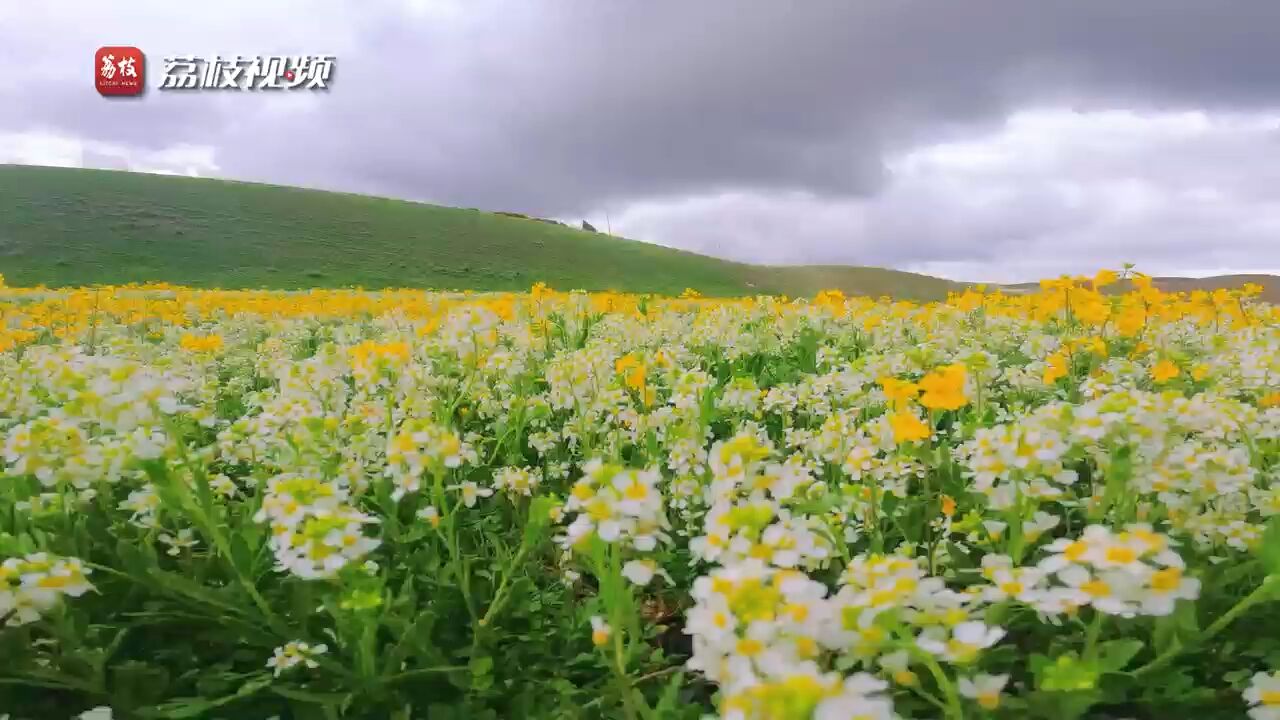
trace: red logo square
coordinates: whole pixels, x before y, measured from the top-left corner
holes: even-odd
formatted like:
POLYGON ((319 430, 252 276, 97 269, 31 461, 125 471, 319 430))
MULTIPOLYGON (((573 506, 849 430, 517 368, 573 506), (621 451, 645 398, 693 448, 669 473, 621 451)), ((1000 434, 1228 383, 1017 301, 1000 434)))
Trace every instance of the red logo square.
POLYGON ((124 96, 141 94, 144 88, 145 72, 145 57, 140 49, 130 46, 103 46, 96 51, 94 61, 95 87, 100 94, 106 96, 124 96))

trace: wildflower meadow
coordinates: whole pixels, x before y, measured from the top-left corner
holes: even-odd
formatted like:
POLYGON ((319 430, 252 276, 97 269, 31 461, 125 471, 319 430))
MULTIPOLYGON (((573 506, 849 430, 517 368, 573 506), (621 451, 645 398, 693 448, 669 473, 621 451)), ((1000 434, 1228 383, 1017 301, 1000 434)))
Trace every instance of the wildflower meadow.
POLYGON ((1047 281, 1025 293, 974 287, 934 305, 848 297, 715 299, 553 291, 540 284, 522 295, 409 291, 215 291, 163 286, 0 290, 0 717, 21 720, 60 718, 393 719, 619 718, 880 720, 890 718, 1280 718, 1280 311, 1243 290, 1169 294, 1131 270, 1047 281))

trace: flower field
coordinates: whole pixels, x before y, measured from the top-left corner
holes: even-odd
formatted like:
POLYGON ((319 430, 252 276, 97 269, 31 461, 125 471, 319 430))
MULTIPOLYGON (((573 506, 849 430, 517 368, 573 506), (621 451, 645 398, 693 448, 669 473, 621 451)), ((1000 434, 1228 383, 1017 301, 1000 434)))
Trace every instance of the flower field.
POLYGON ((1042 282, 1040 292, 1012 295, 975 288, 930 306, 823 293, 809 300, 665 298, 608 293, 440 294, 417 291, 203 291, 161 286, 55 290, 0 288, 0 714, 16 720, 74 717, 279 719, 650 718, 1233 718, 1280 719, 1280 310, 1253 299, 1251 289, 1172 296, 1130 271, 1042 282))

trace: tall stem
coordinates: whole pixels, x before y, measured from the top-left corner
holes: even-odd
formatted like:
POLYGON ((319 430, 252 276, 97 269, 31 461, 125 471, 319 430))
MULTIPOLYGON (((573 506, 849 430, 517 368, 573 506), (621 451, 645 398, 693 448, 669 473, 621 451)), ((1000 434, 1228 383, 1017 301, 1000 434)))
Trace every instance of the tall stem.
POLYGON ((943 692, 945 700, 945 715, 952 720, 963 720, 963 710, 957 690, 933 656, 924 651, 917 654, 943 692))

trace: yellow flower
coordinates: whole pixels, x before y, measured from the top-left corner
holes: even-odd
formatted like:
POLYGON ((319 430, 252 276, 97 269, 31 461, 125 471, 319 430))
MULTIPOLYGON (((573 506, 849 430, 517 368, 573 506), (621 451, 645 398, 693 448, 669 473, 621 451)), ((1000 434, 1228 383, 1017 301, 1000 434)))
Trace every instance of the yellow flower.
POLYGON ((964 393, 964 388, 967 376, 965 367, 962 363, 940 367, 924 377, 918 385, 925 392, 919 401, 923 406, 932 409, 955 410, 967 404, 968 400, 964 393))
POLYGON ((1067 356, 1062 352, 1051 354, 1046 360, 1046 367, 1043 374, 1043 381, 1045 384, 1052 385, 1060 378, 1065 377, 1069 371, 1068 367, 1067 356))
POLYGON ((1117 330, 1122 336, 1131 337, 1137 334, 1145 327, 1147 318, 1144 308, 1140 305, 1133 305, 1120 312, 1116 320, 1116 326, 1117 330))
POLYGON ((223 339, 221 335, 213 334, 203 336, 187 333, 181 337, 179 344, 182 349, 193 352, 215 352, 223 347, 223 339))
POLYGON ((907 402, 915 397, 920 391, 920 385, 906 381, 901 381, 891 377, 883 377, 878 380, 887 398, 894 407, 903 408, 907 402))
POLYGON ((895 442, 900 443, 927 439, 930 435, 930 428, 914 414, 906 410, 899 410, 889 416, 889 422, 893 432, 895 442))
POLYGON ((615 371, 623 375, 624 384, 631 389, 639 391, 644 387, 646 379, 646 366, 632 355, 627 355, 615 361, 615 371))
POLYGON ((1180 370, 1177 365, 1168 360, 1161 360, 1151 369, 1150 374, 1153 380, 1158 384, 1164 383, 1180 375, 1180 370))
POLYGON ((951 497, 947 495, 941 495, 941 511, 944 516, 951 517, 956 512, 956 501, 951 497))

